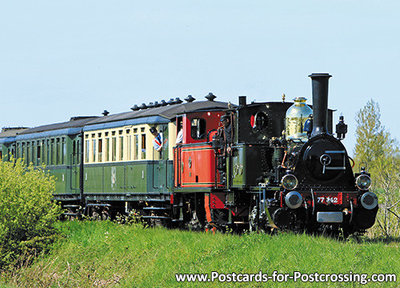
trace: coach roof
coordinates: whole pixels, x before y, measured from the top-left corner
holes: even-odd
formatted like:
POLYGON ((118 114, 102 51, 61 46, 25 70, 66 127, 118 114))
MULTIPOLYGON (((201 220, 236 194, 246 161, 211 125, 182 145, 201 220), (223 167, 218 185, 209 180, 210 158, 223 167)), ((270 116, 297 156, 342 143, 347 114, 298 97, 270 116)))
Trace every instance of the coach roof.
POLYGON ((131 119, 148 117, 155 116, 159 116, 164 118, 170 120, 181 114, 199 111, 224 110, 228 108, 228 103, 224 102, 210 101, 198 101, 189 103, 179 104, 164 106, 153 108, 149 108, 141 110, 115 114, 98 118, 86 124, 91 125, 109 122, 120 121, 131 119))
POLYGON ((32 138, 76 134, 83 130, 88 131, 95 129, 116 127, 125 125, 126 124, 137 124, 146 123, 150 124, 161 123, 167 123, 178 115, 186 113, 201 111, 223 110, 228 108, 228 103, 213 101, 198 101, 188 103, 171 105, 145 109, 136 111, 127 112, 100 117, 96 116, 90 116, 72 117, 70 121, 40 126, 27 129, 18 133, 15 140, 27 140, 32 138))
POLYGON ((85 124, 94 119, 99 118, 96 116, 81 116, 77 117, 73 117, 67 122, 58 123, 40 126, 24 130, 23 132, 19 133, 19 135, 29 134, 34 133, 40 133, 40 132, 56 130, 67 129, 83 127, 85 124))

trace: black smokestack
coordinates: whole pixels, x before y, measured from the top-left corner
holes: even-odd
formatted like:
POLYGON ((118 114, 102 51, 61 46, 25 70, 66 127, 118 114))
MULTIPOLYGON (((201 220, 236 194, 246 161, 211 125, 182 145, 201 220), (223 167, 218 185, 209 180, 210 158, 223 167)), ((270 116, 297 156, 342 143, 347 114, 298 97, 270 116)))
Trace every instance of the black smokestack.
POLYGON ((308 76, 311 77, 312 81, 313 108, 313 128, 311 136, 315 136, 319 134, 327 133, 328 113, 328 82, 330 77, 333 77, 327 73, 314 73, 308 76))
POLYGON ((246 96, 240 96, 238 97, 239 99, 239 106, 243 106, 242 107, 246 106, 246 96))

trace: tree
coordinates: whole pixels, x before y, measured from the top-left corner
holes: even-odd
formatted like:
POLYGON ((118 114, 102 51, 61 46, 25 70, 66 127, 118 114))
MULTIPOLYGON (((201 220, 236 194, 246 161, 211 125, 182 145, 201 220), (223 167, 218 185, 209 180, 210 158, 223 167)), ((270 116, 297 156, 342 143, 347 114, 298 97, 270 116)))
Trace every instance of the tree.
POLYGON ((5 268, 11 264, 16 264, 17 261, 24 261, 24 257, 29 257, 33 254, 38 253, 47 247, 53 240, 57 232, 54 225, 61 211, 58 205, 52 201, 52 194, 55 189, 55 181, 44 169, 30 166, 26 167, 21 159, 8 162, 0 161, 0 270, 5 268))
POLYGON ((400 227, 400 218, 398 209, 400 201, 399 189, 400 185, 400 159, 399 146, 396 140, 391 138, 390 134, 382 125, 380 119, 380 109, 378 103, 371 100, 357 113, 356 119, 357 123, 356 135, 355 160, 360 169, 363 165, 371 174, 372 184, 372 190, 377 194, 380 199, 380 208, 377 220, 378 224, 385 236, 390 236, 399 235, 400 227))

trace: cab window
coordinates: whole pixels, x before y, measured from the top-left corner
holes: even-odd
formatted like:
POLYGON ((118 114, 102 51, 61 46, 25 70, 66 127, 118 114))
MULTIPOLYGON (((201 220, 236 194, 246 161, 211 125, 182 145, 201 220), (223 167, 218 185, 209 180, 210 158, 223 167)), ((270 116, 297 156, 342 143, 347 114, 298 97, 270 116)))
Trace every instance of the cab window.
POLYGON ((204 139, 206 136, 206 123, 205 119, 199 118, 195 118, 191 120, 191 138, 195 140, 198 139, 204 139))

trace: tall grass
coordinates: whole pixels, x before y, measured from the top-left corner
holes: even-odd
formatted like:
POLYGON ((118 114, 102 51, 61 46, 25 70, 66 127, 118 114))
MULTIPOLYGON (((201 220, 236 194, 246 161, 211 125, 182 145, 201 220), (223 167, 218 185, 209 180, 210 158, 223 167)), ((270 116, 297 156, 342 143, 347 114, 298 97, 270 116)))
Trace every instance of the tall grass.
MULTIPOLYGON (((256 273, 260 272, 271 273, 275 270, 282 273, 292 273, 297 270, 306 273, 395 273, 400 276, 400 254, 398 240, 387 243, 376 241, 364 241, 360 243, 353 241, 342 242, 332 239, 304 235, 282 234, 272 236, 260 234, 238 235, 211 234, 161 229, 144 229, 139 226, 120 225, 109 222, 69 222, 59 224, 66 238, 55 244, 50 254, 38 259, 32 266, 23 268, 7 275, 3 275, 3 284, 7 282, 8 287, 168 287, 210 287, 227 285, 219 282, 176 283, 175 273, 210 273, 215 270, 221 273, 256 273)), ((235 283, 239 287, 358 287, 356 283, 305 283, 289 281, 288 283, 235 283)), ((398 287, 400 283, 387 283, 385 287, 398 287)), ((372 283, 368 287, 375 287, 372 283)))
POLYGON ((55 184, 55 179, 46 172, 43 167, 26 166, 21 158, 16 161, 12 160, 9 162, 0 160, 0 271, 8 268, 20 265, 26 261, 29 262, 31 255, 46 250, 51 243, 55 240, 57 232, 54 226, 61 211, 60 207, 52 201, 55 184))

